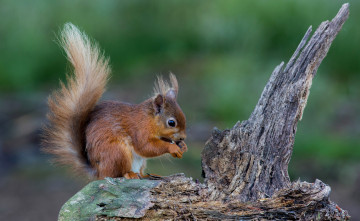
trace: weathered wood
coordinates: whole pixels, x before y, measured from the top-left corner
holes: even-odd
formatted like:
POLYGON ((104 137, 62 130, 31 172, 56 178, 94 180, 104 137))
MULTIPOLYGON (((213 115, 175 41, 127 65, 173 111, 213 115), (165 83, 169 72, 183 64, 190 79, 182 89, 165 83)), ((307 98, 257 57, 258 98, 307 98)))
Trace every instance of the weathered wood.
POLYGON ((313 78, 321 62, 326 55, 335 37, 348 17, 348 4, 344 4, 332 22, 326 21, 322 23, 311 38, 306 44, 311 32, 310 26, 295 52, 286 66, 282 63, 276 67, 263 91, 255 109, 248 120, 238 123, 230 130, 221 131, 215 130, 211 139, 207 142, 202 155, 202 164, 206 183, 210 190, 212 199, 222 199, 226 197, 235 197, 243 202, 271 196, 277 190, 291 185, 288 173, 288 166, 292 153, 297 124, 301 117, 306 104, 313 78))
POLYGON ((143 182, 125 180, 124 178, 108 179, 94 182, 85 187, 83 191, 77 194, 73 197, 65 204, 60 213, 60 220, 132 220, 131 217, 140 217, 144 220, 257 220, 294 220, 298 219, 307 220, 332 220, 336 219, 343 220, 349 217, 346 211, 342 210, 335 204, 329 201, 330 187, 318 180, 314 183, 300 182, 294 182, 288 187, 275 192, 271 198, 264 198, 256 201, 242 202, 238 200, 210 200, 207 187, 203 184, 197 183, 181 174, 168 177, 165 177, 160 180, 143 182), (145 215, 143 213, 145 208, 149 208, 145 215), (149 205, 149 199, 153 204, 152 208, 149 205), (124 188, 128 188, 128 191, 124 191, 124 188), (130 191, 132 197, 128 196, 130 191), (124 183, 127 187, 123 187, 124 183))
MULTIPOLYGON (((248 120, 236 124, 232 129, 223 131, 215 129, 211 137, 207 142, 202 154, 202 164, 205 184, 195 182, 181 174, 162 178, 155 181, 132 181, 121 178, 96 181, 96 185, 115 185, 112 189, 117 189, 116 185, 121 185, 132 182, 130 190, 123 192, 110 194, 111 200, 107 199, 101 188, 96 188, 96 194, 100 194, 101 198, 94 195, 94 200, 86 201, 86 207, 79 207, 73 211, 80 211, 84 208, 91 208, 95 213, 85 213, 84 219, 110 220, 123 220, 132 217, 140 217, 145 220, 182 219, 193 220, 296 220, 345 220, 349 218, 348 213, 329 200, 330 187, 318 180, 314 183, 300 182, 291 182, 288 175, 288 166, 292 153, 297 124, 301 117, 305 107, 312 81, 321 62, 326 55, 332 42, 348 17, 349 13, 349 4, 344 4, 333 20, 323 22, 308 42, 311 31, 310 27, 293 55, 287 64, 282 63, 276 67, 262 93, 257 105, 248 120), (138 193, 140 189, 144 194, 132 194, 131 197, 121 197, 123 193, 131 191, 138 193), (131 205, 131 210, 123 209, 124 205, 131 205)), ((59 218, 68 217, 71 207, 68 202, 61 210, 59 218)), ((79 200, 77 205, 82 204, 79 200)))

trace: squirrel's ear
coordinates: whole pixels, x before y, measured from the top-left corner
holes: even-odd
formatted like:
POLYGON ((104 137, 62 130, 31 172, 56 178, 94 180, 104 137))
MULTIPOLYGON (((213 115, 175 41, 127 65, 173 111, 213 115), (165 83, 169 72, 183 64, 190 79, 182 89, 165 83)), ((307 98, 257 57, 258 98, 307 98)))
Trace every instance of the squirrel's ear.
POLYGON ((164 104, 164 97, 160 94, 158 94, 155 98, 153 102, 154 107, 156 115, 157 114, 158 114, 162 111, 164 104))
POLYGON ((176 100, 177 94, 175 90, 174 89, 170 89, 166 94, 166 99, 171 100, 176 100))

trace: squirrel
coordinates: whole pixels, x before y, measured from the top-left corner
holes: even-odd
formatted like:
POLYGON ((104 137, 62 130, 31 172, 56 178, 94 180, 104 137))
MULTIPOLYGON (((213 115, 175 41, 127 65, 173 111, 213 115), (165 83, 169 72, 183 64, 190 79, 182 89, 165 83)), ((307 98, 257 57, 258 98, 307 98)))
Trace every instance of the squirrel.
POLYGON ((96 44, 90 41, 86 34, 70 23, 66 23, 60 37, 60 43, 73 67, 73 74, 67 77, 67 86, 60 81, 61 88, 53 92, 48 99, 49 113, 47 114, 48 122, 44 127, 42 143, 44 151, 54 155, 57 163, 69 165, 76 171, 88 175, 93 179, 102 179, 106 177, 124 177, 130 179, 136 179, 149 176, 144 174, 147 158, 156 157, 168 153, 177 158, 182 158, 183 153, 187 151, 187 146, 184 141, 186 137, 186 121, 185 116, 177 102, 178 84, 176 77, 170 72, 170 84, 159 77, 155 83, 154 96, 138 104, 132 104, 115 101, 108 101, 98 102, 104 92, 110 74, 109 60, 105 58, 96 44))

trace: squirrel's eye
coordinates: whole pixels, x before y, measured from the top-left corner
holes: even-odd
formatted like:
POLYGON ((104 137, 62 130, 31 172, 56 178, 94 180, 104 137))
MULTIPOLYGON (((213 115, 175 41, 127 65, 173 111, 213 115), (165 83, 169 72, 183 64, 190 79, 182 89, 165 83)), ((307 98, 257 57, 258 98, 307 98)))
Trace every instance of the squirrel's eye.
POLYGON ((168 126, 173 127, 177 126, 176 125, 176 123, 173 119, 169 119, 167 122, 168 126))

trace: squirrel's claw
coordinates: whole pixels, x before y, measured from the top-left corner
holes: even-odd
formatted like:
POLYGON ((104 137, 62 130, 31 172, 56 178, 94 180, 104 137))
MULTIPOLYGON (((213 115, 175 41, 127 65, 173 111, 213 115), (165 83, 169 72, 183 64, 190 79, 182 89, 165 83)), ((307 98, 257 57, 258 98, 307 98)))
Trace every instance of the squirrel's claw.
POLYGON ((180 158, 181 160, 182 156, 182 153, 180 152, 176 152, 178 153, 172 153, 171 155, 175 158, 180 158))
POLYGON ((123 176, 127 179, 140 179, 141 178, 139 174, 137 173, 135 173, 131 171, 127 173, 123 176))

